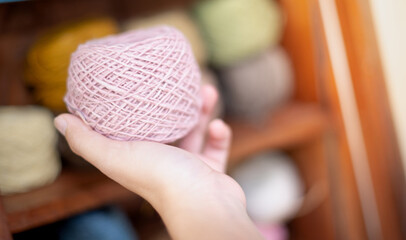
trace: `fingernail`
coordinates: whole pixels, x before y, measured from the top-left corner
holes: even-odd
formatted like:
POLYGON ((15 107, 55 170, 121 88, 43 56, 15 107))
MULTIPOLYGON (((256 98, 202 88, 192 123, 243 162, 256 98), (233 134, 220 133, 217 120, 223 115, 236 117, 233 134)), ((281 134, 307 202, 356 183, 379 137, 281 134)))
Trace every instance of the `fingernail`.
POLYGON ((55 118, 54 121, 55 126, 59 132, 63 135, 65 135, 66 127, 67 127, 67 123, 65 119, 63 117, 59 116, 55 118))

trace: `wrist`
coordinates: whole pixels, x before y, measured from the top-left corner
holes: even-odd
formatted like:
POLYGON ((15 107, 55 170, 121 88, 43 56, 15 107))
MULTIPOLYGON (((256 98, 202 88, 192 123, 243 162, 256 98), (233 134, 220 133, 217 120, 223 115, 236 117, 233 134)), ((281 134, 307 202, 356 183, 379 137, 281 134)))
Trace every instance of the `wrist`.
POLYGON ((200 185, 185 189, 178 188, 167 191, 167 195, 158 201, 156 201, 156 205, 154 206, 161 216, 173 239, 247 239, 247 235, 251 239, 261 238, 254 225, 247 215, 245 205, 245 199, 241 189, 235 181, 226 175, 215 173, 218 176, 200 185), (183 230, 181 235, 179 229, 188 229, 186 237, 183 230))
POLYGON ((175 184, 169 181, 166 181, 160 193, 154 200, 155 205, 153 205, 159 213, 163 215, 167 214, 171 214, 171 212, 177 212, 181 209, 191 208, 197 205, 199 209, 207 205, 217 205, 220 207, 231 207, 240 208, 237 210, 245 211, 246 208, 245 203, 245 196, 240 186, 230 177, 224 174, 213 171, 203 174, 199 177, 195 176, 196 181, 193 182, 189 180, 179 181, 175 184))

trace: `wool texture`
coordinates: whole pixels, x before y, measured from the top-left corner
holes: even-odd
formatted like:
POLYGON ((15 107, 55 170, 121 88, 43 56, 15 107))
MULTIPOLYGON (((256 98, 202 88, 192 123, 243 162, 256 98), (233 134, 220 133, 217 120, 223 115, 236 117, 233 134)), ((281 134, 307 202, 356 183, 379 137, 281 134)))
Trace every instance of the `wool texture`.
POLYGON ((126 31, 139 29, 161 25, 166 25, 174 27, 183 33, 190 43, 195 57, 197 61, 200 65, 206 64, 207 60, 207 53, 205 43, 197 26, 194 21, 188 13, 184 10, 178 9, 173 10, 142 18, 138 18, 132 19, 124 23, 123 28, 126 31))
POLYGON ((265 152, 253 156, 246 160, 230 174, 240 185, 245 193, 247 204, 247 211, 251 218, 257 223, 262 225, 273 224, 280 224, 294 217, 302 205, 303 199, 303 184, 296 167, 291 159, 285 154, 278 152, 265 152))
POLYGON ((0 192, 5 195, 15 193, 24 192, 51 182, 56 178, 60 170, 60 160, 56 149, 57 139, 56 129, 53 126, 53 116, 46 108, 32 106, 18 107, 6 106, 8 107, 0 107, 0 192))
POLYGON ((213 65, 220 67, 229 66, 241 61, 277 44, 280 38, 282 30, 282 18, 280 8, 274 0, 206 0, 198 3, 194 9, 194 14, 206 40, 206 44, 210 54, 210 60, 213 65))
POLYGON ((112 139, 128 141, 142 140, 166 143, 172 142, 185 136, 197 124, 202 103, 200 89, 200 82, 201 78, 198 64, 194 58, 190 45, 182 33, 172 27, 164 26, 132 31, 117 35, 87 42, 81 45, 72 55, 65 99, 69 111, 77 115, 96 131, 112 139))
POLYGON ((33 94, 36 102, 49 108, 56 111, 65 111, 66 109, 63 101, 63 97, 66 92, 66 84, 67 74, 71 53, 74 52, 78 45, 92 39, 106 36, 117 32, 118 28, 116 24, 112 19, 106 18, 99 18, 97 19, 91 19, 60 25, 48 30, 42 35, 38 39, 31 47, 27 55, 27 62, 25 74, 27 84, 34 88, 33 94))
POLYGON ((294 83, 294 75, 290 60, 283 48, 278 47, 263 53, 260 55, 232 67, 224 68, 221 72, 221 80, 223 85, 226 98, 226 109, 229 114, 244 120, 255 122, 263 120, 269 113, 271 113, 290 98, 293 91, 294 83))

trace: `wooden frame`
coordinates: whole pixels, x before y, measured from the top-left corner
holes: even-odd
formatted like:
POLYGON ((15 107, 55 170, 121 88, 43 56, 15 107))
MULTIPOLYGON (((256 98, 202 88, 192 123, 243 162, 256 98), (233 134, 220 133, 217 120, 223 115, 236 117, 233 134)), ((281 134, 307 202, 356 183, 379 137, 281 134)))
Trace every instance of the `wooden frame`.
POLYGON ((382 239, 404 239, 406 235, 401 229, 405 229, 406 191, 405 178, 403 173, 400 153, 398 146, 392 115, 389 103, 385 80, 370 8, 368 0, 362 0, 354 1, 345 0, 336 2, 343 30, 344 38, 347 48, 347 53, 353 79, 353 83, 356 94, 362 125, 376 196, 382 227, 382 239))
MULTIPOLYGON (((346 52, 353 87, 361 126, 362 136, 366 152, 374 194, 377 210, 377 219, 379 231, 368 235, 371 239, 404 239, 401 226, 405 221, 405 185, 400 156, 388 100, 383 72, 370 11, 368 0, 353 1, 349 0, 335 1, 346 52)), ((341 227, 345 228, 348 234, 344 238, 364 239, 367 235, 365 221, 370 219, 363 219, 361 212, 361 206, 358 189, 354 189, 356 182, 354 176, 354 170, 349 153, 349 147, 344 127, 342 107, 339 103, 330 56, 327 54, 325 32, 321 30, 315 34, 319 37, 317 41, 324 50, 320 52, 319 58, 321 87, 323 88, 323 102, 327 104, 336 123, 338 142, 339 163, 334 163, 340 170, 335 174, 337 179, 345 181, 337 185, 338 197, 342 203, 340 207, 344 213, 339 220, 341 227)))

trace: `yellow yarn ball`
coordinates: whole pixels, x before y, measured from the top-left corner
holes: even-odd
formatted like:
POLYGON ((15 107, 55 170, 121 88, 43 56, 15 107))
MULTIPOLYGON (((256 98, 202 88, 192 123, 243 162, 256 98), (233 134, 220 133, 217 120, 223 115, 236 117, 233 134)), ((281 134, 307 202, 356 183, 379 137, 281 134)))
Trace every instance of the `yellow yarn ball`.
POLYGON ((63 98, 66 92, 66 82, 62 82, 58 85, 53 86, 51 85, 42 87, 38 87, 36 88, 35 93, 36 101, 49 108, 53 110, 59 111, 63 111, 65 108, 64 101, 63 103, 63 98))
POLYGON ((47 109, 40 107, 0 107, 0 190, 1 194, 8 194, 22 192, 44 185, 53 181, 57 176, 61 167, 60 160, 57 151, 57 134, 53 124, 53 116, 47 109))
POLYGON ((195 6, 195 15, 206 39, 210 54, 210 59, 213 64, 219 66, 228 66, 249 57, 253 56, 266 49, 277 44, 280 38, 282 28, 281 13, 277 4, 272 0, 209 0, 202 1, 195 6))
POLYGON ((176 28, 182 32, 189 41, 196 59, 200 65, 204 65, 207 61, 207 56, 205 44, 199 31, 199 30, 193 20, 188 13, 182 10, 174 10, 166 12, 160 14, 144 18, 134 19, 127 22, 123 25, 123 30, 130 30, 150 27, 160 25, 167 25, 172 26, 176 28))
POLYGON ((118 32, 118 28, 116 24, 112 19, 105 18, 99 19, 92 19, 59 26, 42 35, 33 45, 29 51, 27 56, 26 79, 27 83, 34 87, 34 95, 37 102, 54 110, 62 111, 66 109, 63 101, 63 97, 66 91, 67 70, 70 62, 70 54, 75 51, 79 44, 83 43, 91 39, 113 34, 118 32))

